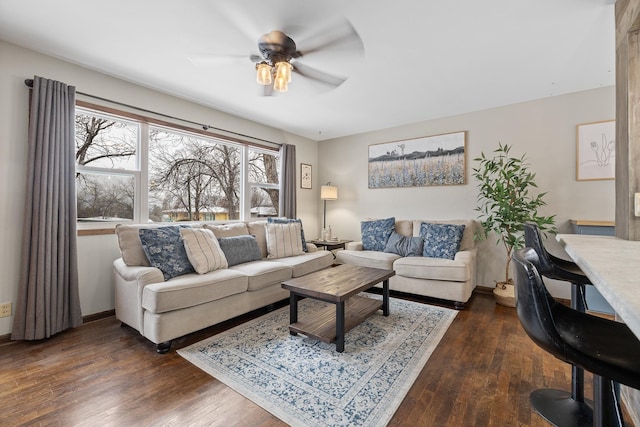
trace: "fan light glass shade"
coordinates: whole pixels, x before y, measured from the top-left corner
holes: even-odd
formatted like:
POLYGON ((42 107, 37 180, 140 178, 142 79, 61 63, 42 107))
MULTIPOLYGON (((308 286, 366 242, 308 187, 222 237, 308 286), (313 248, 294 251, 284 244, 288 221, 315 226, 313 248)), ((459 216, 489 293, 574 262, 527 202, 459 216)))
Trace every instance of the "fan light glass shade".
POLYGON ((285 77, 276 75, 273 88, 275 91, 282 92, 287 92, 288 90, 288 83, 285 77))
POLYGON ((285 79, 287 83, 291 82, 291 71, 293 67, 292 66, 289 62, 279 62, 275 64, 276 72, 276 78, 281 77, 285 79))
POLYGON ((338 198, 338 189, 336 186, 328 185, 325 185, 321 186, 321 200, 337 200, 338 198))
POLYGON ((270 85, 272 81, 271 70, 270 66, 266 62, 262 62, 256 65, 257 73, 257 83, 264 85, 270 85))

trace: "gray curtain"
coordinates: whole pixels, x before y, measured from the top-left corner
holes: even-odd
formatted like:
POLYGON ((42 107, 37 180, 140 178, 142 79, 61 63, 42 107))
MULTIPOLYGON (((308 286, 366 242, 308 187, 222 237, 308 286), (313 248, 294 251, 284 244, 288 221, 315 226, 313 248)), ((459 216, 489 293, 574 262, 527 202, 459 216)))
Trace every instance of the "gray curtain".
POLYGON ((281 159, 281 165, 282 171, 281 175, 282 187, 280 198, 279 215, 289 218, 296 218, 296 161, 296 153, 294 145, 287 144, 283 144, 280 149, 281 159))
POLYGON ((33 83, 29 113, 27 182, 22 249, 21 273, 11 338, 15 340, 35 340, 49 337, 68 328, 82 324, 78 288, 76 224, 75 159, 75 88, 56 81, 49 80, 35 76, 33 83))

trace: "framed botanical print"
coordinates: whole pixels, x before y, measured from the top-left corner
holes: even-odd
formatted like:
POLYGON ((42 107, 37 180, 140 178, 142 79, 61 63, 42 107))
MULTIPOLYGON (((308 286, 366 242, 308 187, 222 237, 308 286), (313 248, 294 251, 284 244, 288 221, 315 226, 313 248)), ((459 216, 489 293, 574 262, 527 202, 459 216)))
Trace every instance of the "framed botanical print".
POLYGON ((577 126, 576 139, 577 144, 576 159, 576 180, 580 181, 593 180, 611 180, 615 178, 615 120, 612 120, 598 122, 579 124, 577 126))
POLYGON ((311 189, 312 187, 312 166, 308 164, 301 163, 301 176, 300 180, 301 184, 301 188, 306 189, 311 189))

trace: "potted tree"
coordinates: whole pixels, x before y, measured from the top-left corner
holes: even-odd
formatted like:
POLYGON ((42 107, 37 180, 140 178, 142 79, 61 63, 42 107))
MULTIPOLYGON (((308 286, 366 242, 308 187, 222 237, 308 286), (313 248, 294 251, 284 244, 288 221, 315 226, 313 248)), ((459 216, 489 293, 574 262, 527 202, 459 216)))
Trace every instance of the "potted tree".
POLYGON ((513 251, 524 246, 523 225, 527 222, 536 223, 542 232, 555 232, 554 216, 545 216, 538 214, 538 209, 546 204, 543 199, 546 192, 533 194, 533 190, 537 188, 535 181, 535 173, 529 171, 530 166, 526 161, 525 155, 518 157, 510 157, 511 146, 500 144, 490 158, 481 153, 481 157, 474 159, 477 163, 477 167, 473 169, 473 175, 478 181, 479 195, 476 210, 480 213, 478 218, 482 226, 476 235, 478 239, 485 238, 491 231, 498 235, 498 245, 502 244, 505 250, 505 273, 504 280, 496 281, 495 295, 498 303, 513 307, 515 303, 513 282, 510 276, 510 263, 513 251))

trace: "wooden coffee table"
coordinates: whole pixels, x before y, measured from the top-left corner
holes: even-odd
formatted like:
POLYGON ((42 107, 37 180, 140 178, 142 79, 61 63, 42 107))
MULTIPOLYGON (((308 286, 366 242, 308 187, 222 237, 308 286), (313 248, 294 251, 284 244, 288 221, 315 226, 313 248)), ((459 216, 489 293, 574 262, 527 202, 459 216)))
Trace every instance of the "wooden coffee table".
POLYGON ((344 352, 344 334, 381 308, 384 316, 389 316, 389 288, 388 279, 396 273, 392 270, 381 269, 348 265, 344 264, 288 280, 282 283, 282 287, 290 291, 290 324, 289 329, 292 336, 300 333, 327 343, 335 342, 337 352, 344 352), (331 306, 306 316, 303 320, 298 321, 298 301, 300 297, 305 297, 324 301, 335 305, 335 309, 331 306), (356 294, 371 288, 379 282, 383 282, 383 301, 359 296, 356 294))

